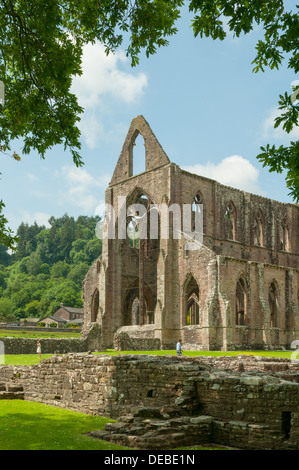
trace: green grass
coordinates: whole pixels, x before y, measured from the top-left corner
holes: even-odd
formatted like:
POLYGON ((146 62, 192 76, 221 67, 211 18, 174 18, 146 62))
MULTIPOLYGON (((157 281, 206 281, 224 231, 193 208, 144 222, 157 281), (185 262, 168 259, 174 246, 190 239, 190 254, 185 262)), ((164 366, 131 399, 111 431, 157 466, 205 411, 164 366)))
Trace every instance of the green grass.
MULTIPOLYGON (((104 417, 87 415, 80 413, 34 402, 28 402, 21 400, 0 400, 0 450, 110 450, 114 451, 121 450, 137 450, 89 437, 86 434, 94 430, 99 430, 104 429, 106 423, 115 421, 104 417)), ((188 447, 180 447, 176 450, 223 450, 224 447, 214 445, 206 446, 198 446, 188 447)))
MULTIPOLYGON (((214 357, 223 356, 253 355, 257 355, 267 357, 272 357, 291 358, 292 351, 220 351, 184 351, 182 355, 191 357, 210 356, 214 357)), ((30 365, 39 363, 39 359, 37 354, 30 354, 26 355, 4 355, 4 361, 6 365, 30 365)), ((138 355, 136 354, 157 355, 174 355, 177 353, 173 350, 161 351, 162 350, 154 351, 117 351, 108 349, 108 350, 104 352, 94 353, 95 354, 107 354, 113 356, 123 354, 138 355)), ((42 354, 42 359, 48 358, 52 356, 52 354, 42 354)))
MULTIPOLYGON (((28 366, 39 363, 39 358, 37 354, 26 354, 22 355, 5 355, 4 357, 4 361, 5 365, 21 365, 28 366)), ((54 354, 42 354, 40 359, 43 359, 51 357, 54 354)))
POLYGON ((104 429, 106 423, 114 420, 96 416, 88 415, 34 402, 28 402, 20 400, 0 400, 0 450, 118 450, 127 448, 83 435, 93 430, 104 429))
POLYGON ((64 338, 79 337, 80 335, 80 331, 77 331, 73 329, 68 330, 70 331, 62 332, 58 332, 52 331, 54 332, 41 331, 19 330, 5 330, 0 329, 0 337, 6 337, 29 338, 64 338))
MULTIPOLYGON (((262 351, 257 351, 184 351, 183 356, 195 357, 204 356, 210 356, 214 357, 225 356, 252 355, 257 355, 267 357, 273 357, 290 358, 293 351, 262 351)), ((176 355, 176 351, 172 350, 144 351, 117 351, 108 349, 105 353, 101 352, 94 354, 108 354, 113 356, 120 354, 135 354, 158 355, 176 355)))

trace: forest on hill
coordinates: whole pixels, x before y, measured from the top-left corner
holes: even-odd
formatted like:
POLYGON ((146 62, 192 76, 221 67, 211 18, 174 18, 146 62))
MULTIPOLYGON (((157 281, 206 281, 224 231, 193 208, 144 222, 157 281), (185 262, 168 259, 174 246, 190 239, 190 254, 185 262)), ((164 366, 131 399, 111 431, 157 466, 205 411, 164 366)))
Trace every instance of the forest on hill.
POLYGON ((101 222, 99 217, 79 216, 76 220, 66 214, 59 218, 51 217, 49 221, 50 227, 40 226, 36 223, 29 225, 22 222, 18 228, 17 233, 18 241, 14 252, 10 254, 4 245, 0 245, 0 321, 16 321, 22 318, 42 317, 53 314, 59 307, 60 302, 67 306, 82 308, 82 282, 92 263, 100 256, 102 248, 101 240, 96 237, 95 231, 96 225, 101 222))

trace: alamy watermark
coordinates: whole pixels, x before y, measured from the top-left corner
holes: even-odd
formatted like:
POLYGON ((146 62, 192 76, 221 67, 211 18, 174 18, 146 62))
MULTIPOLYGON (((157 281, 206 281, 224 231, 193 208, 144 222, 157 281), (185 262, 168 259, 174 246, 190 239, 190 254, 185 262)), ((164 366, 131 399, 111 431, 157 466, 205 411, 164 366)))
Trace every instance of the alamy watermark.
POLYGON ((169 206, 165 202, 159 205, 153 204, 146 206, 141 203, 127 205, 127 200, 125 196, 118 196, 117 206, 118 208, 117 213, 112 205, 108 204, 105 205, 105 211, 104 220, 98 223, 96 229, 96 236, 101 239, 115 239, 138 238, 139 240, 152 239, 184 239, 186 243, 185 248, 189 250, 199 250, 203 243, 203 204, 184 204, 181 206, 175 203, 169 206))

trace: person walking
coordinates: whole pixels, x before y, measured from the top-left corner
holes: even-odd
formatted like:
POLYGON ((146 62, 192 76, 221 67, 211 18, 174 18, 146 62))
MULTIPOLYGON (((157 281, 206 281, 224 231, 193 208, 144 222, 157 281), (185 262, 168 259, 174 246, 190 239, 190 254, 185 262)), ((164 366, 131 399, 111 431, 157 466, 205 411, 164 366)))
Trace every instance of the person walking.
POLYGON ((176 347, 176 354, 178 355, 182 355, 182 351, 181 344, 182 340, 180 339, 177 344, 176 347))
POLYGON ((37 352, 39 356, 39 360, 41 360, 41 344, 39 340, 37 342, 37 352))

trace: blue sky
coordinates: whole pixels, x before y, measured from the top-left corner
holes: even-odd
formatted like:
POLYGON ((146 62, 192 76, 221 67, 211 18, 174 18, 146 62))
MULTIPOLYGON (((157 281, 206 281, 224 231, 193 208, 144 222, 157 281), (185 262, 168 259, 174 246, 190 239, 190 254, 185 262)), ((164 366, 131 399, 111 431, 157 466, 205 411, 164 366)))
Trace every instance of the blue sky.
MULTIPOLYGON (((132 119, 141 113, 145 117, 171 161, 188 170, 217 180, 224 184, 242 189, 284 202, 293 202, 288 195, 284 176, 271 173, 257 161, 256 156, 264 143, 288 144, 290 138, 297 139, 299 135, 298 127, 290 136, 273 128, 279 94, 291 90, 291 83, 298 79, 287 67, 287 60, 280 70, 254 74, 251 63, 255 56, 255 43, 262 37, 263 29, 257 26, 250 35, 235 39, 229 32, 227 39, 221 42, 205 38, 194 38, 190 25, 190 16, 186 13, 178 23, 179 33, 170 40, 170 45, 148 59, 142 54, 139 66, 132 68, 122 49, 107 58, 101 45, 87 46, 84 51, 83 76, 74 80, 73 88, 85 110, 81 123, 82 139, 82 156, 85 163, 84 167, 77 169, 72 161, 71 154, 58 146, 49 151, 44 161, 35 154, 23 156, 21 162, 1 156, 1 196, 6 206, 4 213, 14 231, 21 222, 46 224, 50 216, 59 217, 66 213, 76 218, 80 215, 95 215, 103 205, 105 189, 111 177, 132 119)), ((21 143, 16 143, 14 150, 21 151, 21 143)))

